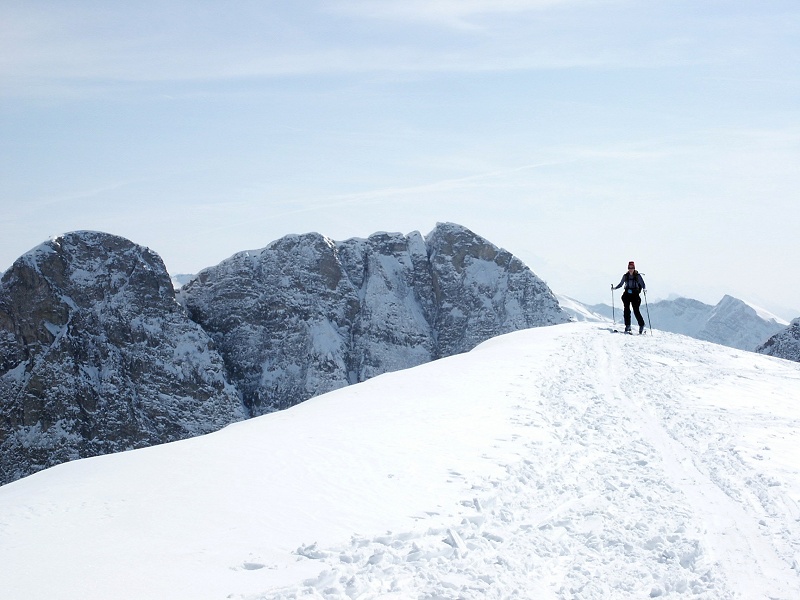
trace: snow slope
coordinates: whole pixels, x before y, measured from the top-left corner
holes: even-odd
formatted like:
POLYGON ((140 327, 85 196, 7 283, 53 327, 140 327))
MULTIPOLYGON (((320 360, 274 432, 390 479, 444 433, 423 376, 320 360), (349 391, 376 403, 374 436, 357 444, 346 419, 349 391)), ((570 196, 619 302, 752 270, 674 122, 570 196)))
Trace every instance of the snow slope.
POLYGON ((592 308, 572 298, 563 295, 555 294, 561 308, 570 316, 572 321, 610 322, 612 317, 611 306, 607 317, 602 313, 594 312, 592 308))
POLYGON ((800 598, 800 364, 664 333, 654 337, 616 335, 598 323, 572 323, 517 332, 490 340, 468 353, 383 376, 309 400, 291 409, 236 424, 209 435, 155 447, 64 464, 0 488, 0 599, 115 599, 438 598, 800 598))

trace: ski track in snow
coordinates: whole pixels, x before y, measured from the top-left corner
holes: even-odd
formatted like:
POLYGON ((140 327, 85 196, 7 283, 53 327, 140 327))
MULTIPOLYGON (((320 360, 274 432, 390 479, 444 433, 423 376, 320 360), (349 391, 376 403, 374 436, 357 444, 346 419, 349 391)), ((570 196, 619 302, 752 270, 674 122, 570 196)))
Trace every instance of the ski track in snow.
MULTIPOLYGON (((451 513, 436 516, 434 527, 368 536, 354 535, 347 545, 323 548, 311 543, 296 549, 297 561, 317 563, 319 575, 287 587, 271 589, 255 595, 232 595, 228 598, 247 600, 310 598, 425 598, 430 599, 535 598, 579 599, 664 597, 723 598, 799 598, 800 512, 788 489, 758 473, 757 461, 769 459, 769 447, 751 448, 743 442, 744 417, 701 400, 697 391, 705 385, 737 386, 751 369, 746 353, 732 352, 742 364, 742 372, 704 355, 704 346, 679 336, 599 338, 596 329, 585 329, 557 339, 547 360, 526 362, 522 345, 520 362, 506 367, 518 371, 514 388, 497 391, 513 402, 514 437, 499 444, 515 450, 519 460, 508 461, 505 476, 470 482, 472 490, 451 513), (695 362, 675 370, 675 347, 689 345, 695 362), (642 381, 638 372, 659 373, 658 381, 642 381)), ((775 418, 775 435, 798 429, 799 420, 775 418)), ((751 417, 762 420, 774 417, 754 406, 751 417)), ((265 568, 269 565, 256 562, 241 565, 246 570, 265 568)))

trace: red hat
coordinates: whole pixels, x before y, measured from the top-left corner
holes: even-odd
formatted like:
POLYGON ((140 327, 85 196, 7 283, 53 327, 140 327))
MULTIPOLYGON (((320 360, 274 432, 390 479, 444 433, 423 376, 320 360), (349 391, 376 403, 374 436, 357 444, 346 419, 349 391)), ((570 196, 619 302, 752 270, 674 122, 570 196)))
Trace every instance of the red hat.
POLYGON ((635 265, 634 261, 629 261, 628 266, 629 270, 630 268, 634 268, 635 270, 635 265))

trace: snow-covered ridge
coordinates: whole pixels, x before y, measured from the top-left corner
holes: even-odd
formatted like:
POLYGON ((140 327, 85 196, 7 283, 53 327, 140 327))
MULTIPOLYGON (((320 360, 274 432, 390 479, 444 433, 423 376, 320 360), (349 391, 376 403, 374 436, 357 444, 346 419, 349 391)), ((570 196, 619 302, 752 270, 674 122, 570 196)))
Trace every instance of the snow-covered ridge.
POLYGON ((577 300, 557 293, 556 296, 562 309, 569 314, 573 321, 605 322, 611 320, 600 312, 596 312, 593 308, 577 300))
POLYGON ((753 309, 760 318, 766 321, 770 321, 785 327, 789 325, 790 322, 766 309, 750 302, 744 301, 747 305, 753 309))
POLYGON ((748 598, 800 598, 800 426, 795 408, 800 397, 800 365, 667 333, 652 338, 609 335, 605 324, 573 323, 521 331, 489 340, 471 352, 372 379, 308 401, 291 409, 232 425, 215 433, 176 443, 65 464, 0 488, 0 597, 33 600, 138 600, 145 597, 181 600, 320 598, 585 598, 748 598))

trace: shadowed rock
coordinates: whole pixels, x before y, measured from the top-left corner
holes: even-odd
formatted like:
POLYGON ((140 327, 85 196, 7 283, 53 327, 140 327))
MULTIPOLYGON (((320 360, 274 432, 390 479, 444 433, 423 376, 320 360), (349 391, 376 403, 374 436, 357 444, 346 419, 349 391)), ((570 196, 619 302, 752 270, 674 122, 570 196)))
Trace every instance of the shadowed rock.
POLYGON ((764 354, 798 362, 800 362, 800 318, 792 321, 789 326, 774 335, 757 349, 757 352, 764 354))
POLYGON ((185 311, 175 300, 172 284, 160 258, 151 251, 119 237, 97 232, 74 232, 44 243, 18 259, 2 278, 0 292, 0 484, 65 461, 171 441, 212 431, 245 416, 238 393, 227 380, 223 363, 208 335, 187 317, 185 311))

